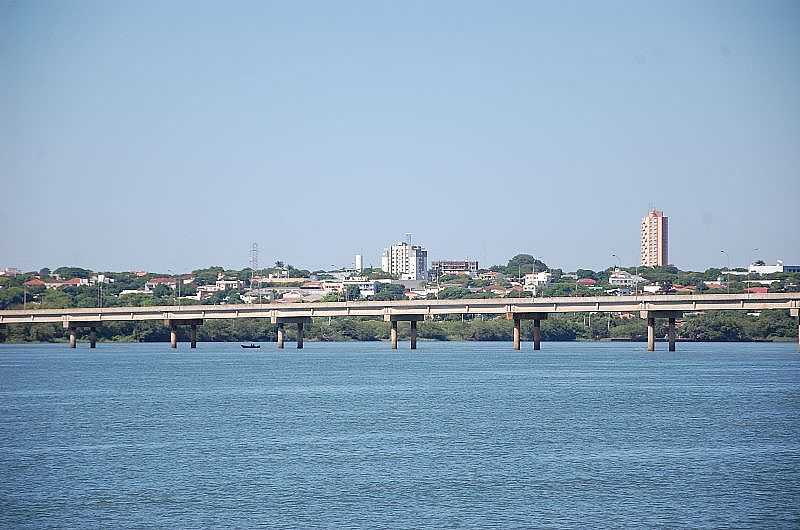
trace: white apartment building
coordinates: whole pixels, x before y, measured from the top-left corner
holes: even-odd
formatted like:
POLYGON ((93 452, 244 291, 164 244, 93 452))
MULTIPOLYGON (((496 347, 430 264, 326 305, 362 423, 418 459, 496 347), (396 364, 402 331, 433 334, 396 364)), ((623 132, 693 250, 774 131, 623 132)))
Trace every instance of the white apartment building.
POLYGON ((405 242, 401 242, 393 245, 384 251, 382 258, 382 270, 388 273, 398 275, 400 279, 409 280, 422 280, 426 278, 427 264, 427 251, 420 246, 409 244, 405 242))

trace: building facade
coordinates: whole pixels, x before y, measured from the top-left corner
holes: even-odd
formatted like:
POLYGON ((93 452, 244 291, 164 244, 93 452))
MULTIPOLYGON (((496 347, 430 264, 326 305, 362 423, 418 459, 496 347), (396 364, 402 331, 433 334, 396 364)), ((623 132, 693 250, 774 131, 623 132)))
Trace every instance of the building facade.
POLYGON ((641 226, 641 265, 650 267, 661 266, 666 266, 669 264, 668 255, 668 217, 664 216, 662 211, 653 209, 642 219, 641 226))
POLYGON ((764 274, 787 273, 795 273, 800 272, 800 265, 785 265, 782 260, 777 260, 775 265, 758 264, 754 263, 749 266, 748 273, 763 275, 764 274))
POLYGON ((620 269, 616 269, 609 275, 609 279, 608 283, 613 286, 622 287, 630 287, 647 282, 646 278, 641 277, 620 269))
POLYGON ((388 273, 398 275, 400 279, 413 280, 422 280, 426 278, 427 264, 427 251, 420 246, 409 244, 405 242, 401 242, 393 245, 384 251, 382 258, 382 270, 388 273))
POLYGON ((523 278, 523 290, 536 294, 539 289, 552 282, 553 275, 548 271, 540 271, 540 272, 525 274, 523 278))
POLYGON ((433 261, 431 267, 431 275, 434 279, 444 275, 464 275, 475 276, 479 270, 478 261, 460 260, 445 260, 441 261, 433 261))

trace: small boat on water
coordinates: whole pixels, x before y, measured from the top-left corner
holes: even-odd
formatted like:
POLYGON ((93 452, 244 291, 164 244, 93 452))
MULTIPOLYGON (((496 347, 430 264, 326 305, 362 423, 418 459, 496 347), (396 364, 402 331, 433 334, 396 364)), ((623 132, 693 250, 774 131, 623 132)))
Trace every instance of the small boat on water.
POLYGON ((262 346, 251 343, 250 345, 242 344, 241 347, 244 348, 259 348, 262 346))

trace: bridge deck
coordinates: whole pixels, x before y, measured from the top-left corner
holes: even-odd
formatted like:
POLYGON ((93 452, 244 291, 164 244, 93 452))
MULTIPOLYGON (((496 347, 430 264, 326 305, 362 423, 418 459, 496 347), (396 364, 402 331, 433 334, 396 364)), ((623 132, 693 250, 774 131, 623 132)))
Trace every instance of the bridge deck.
POLYGON ((234 305, 200 305, 10 310, 0 311, 0 324, 23 323, 93 322, 114 321, 264 318, 276 319, 306 317, 370 316, 380 316, 386 319, 415 315, 429 316, 434 315, 534 313, 613 312, 632 312, 643 311, 658 312, 681 311, 791 309, 795 313, 800 307, 800 293, 769 293, 763 294, 673 295, 578 297, 427 300, 250 304, 234 305))

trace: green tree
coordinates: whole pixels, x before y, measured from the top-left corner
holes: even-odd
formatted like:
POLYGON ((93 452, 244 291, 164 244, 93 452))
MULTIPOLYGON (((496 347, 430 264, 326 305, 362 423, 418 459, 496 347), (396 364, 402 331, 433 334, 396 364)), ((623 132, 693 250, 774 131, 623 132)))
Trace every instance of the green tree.
POLYGON ((81 278, 88 279, 94 273, 90 270, 77 267, 60 267, 54 270, 52 274, 58 275, 64 279, 77 278, 81 278))
POLYGON ((404 291, 405 291, 403 286, 399 284, 379 283, 376 286, 374 300, 381 300, 385 301, 392 300, 403 300, 405 297, 404 291))
POLYGON ((518 254, 511 258, 506 267, 506 273, 512 275, 525 274, 547 270, 547 265, 541 261, 528 254, 518 254))

